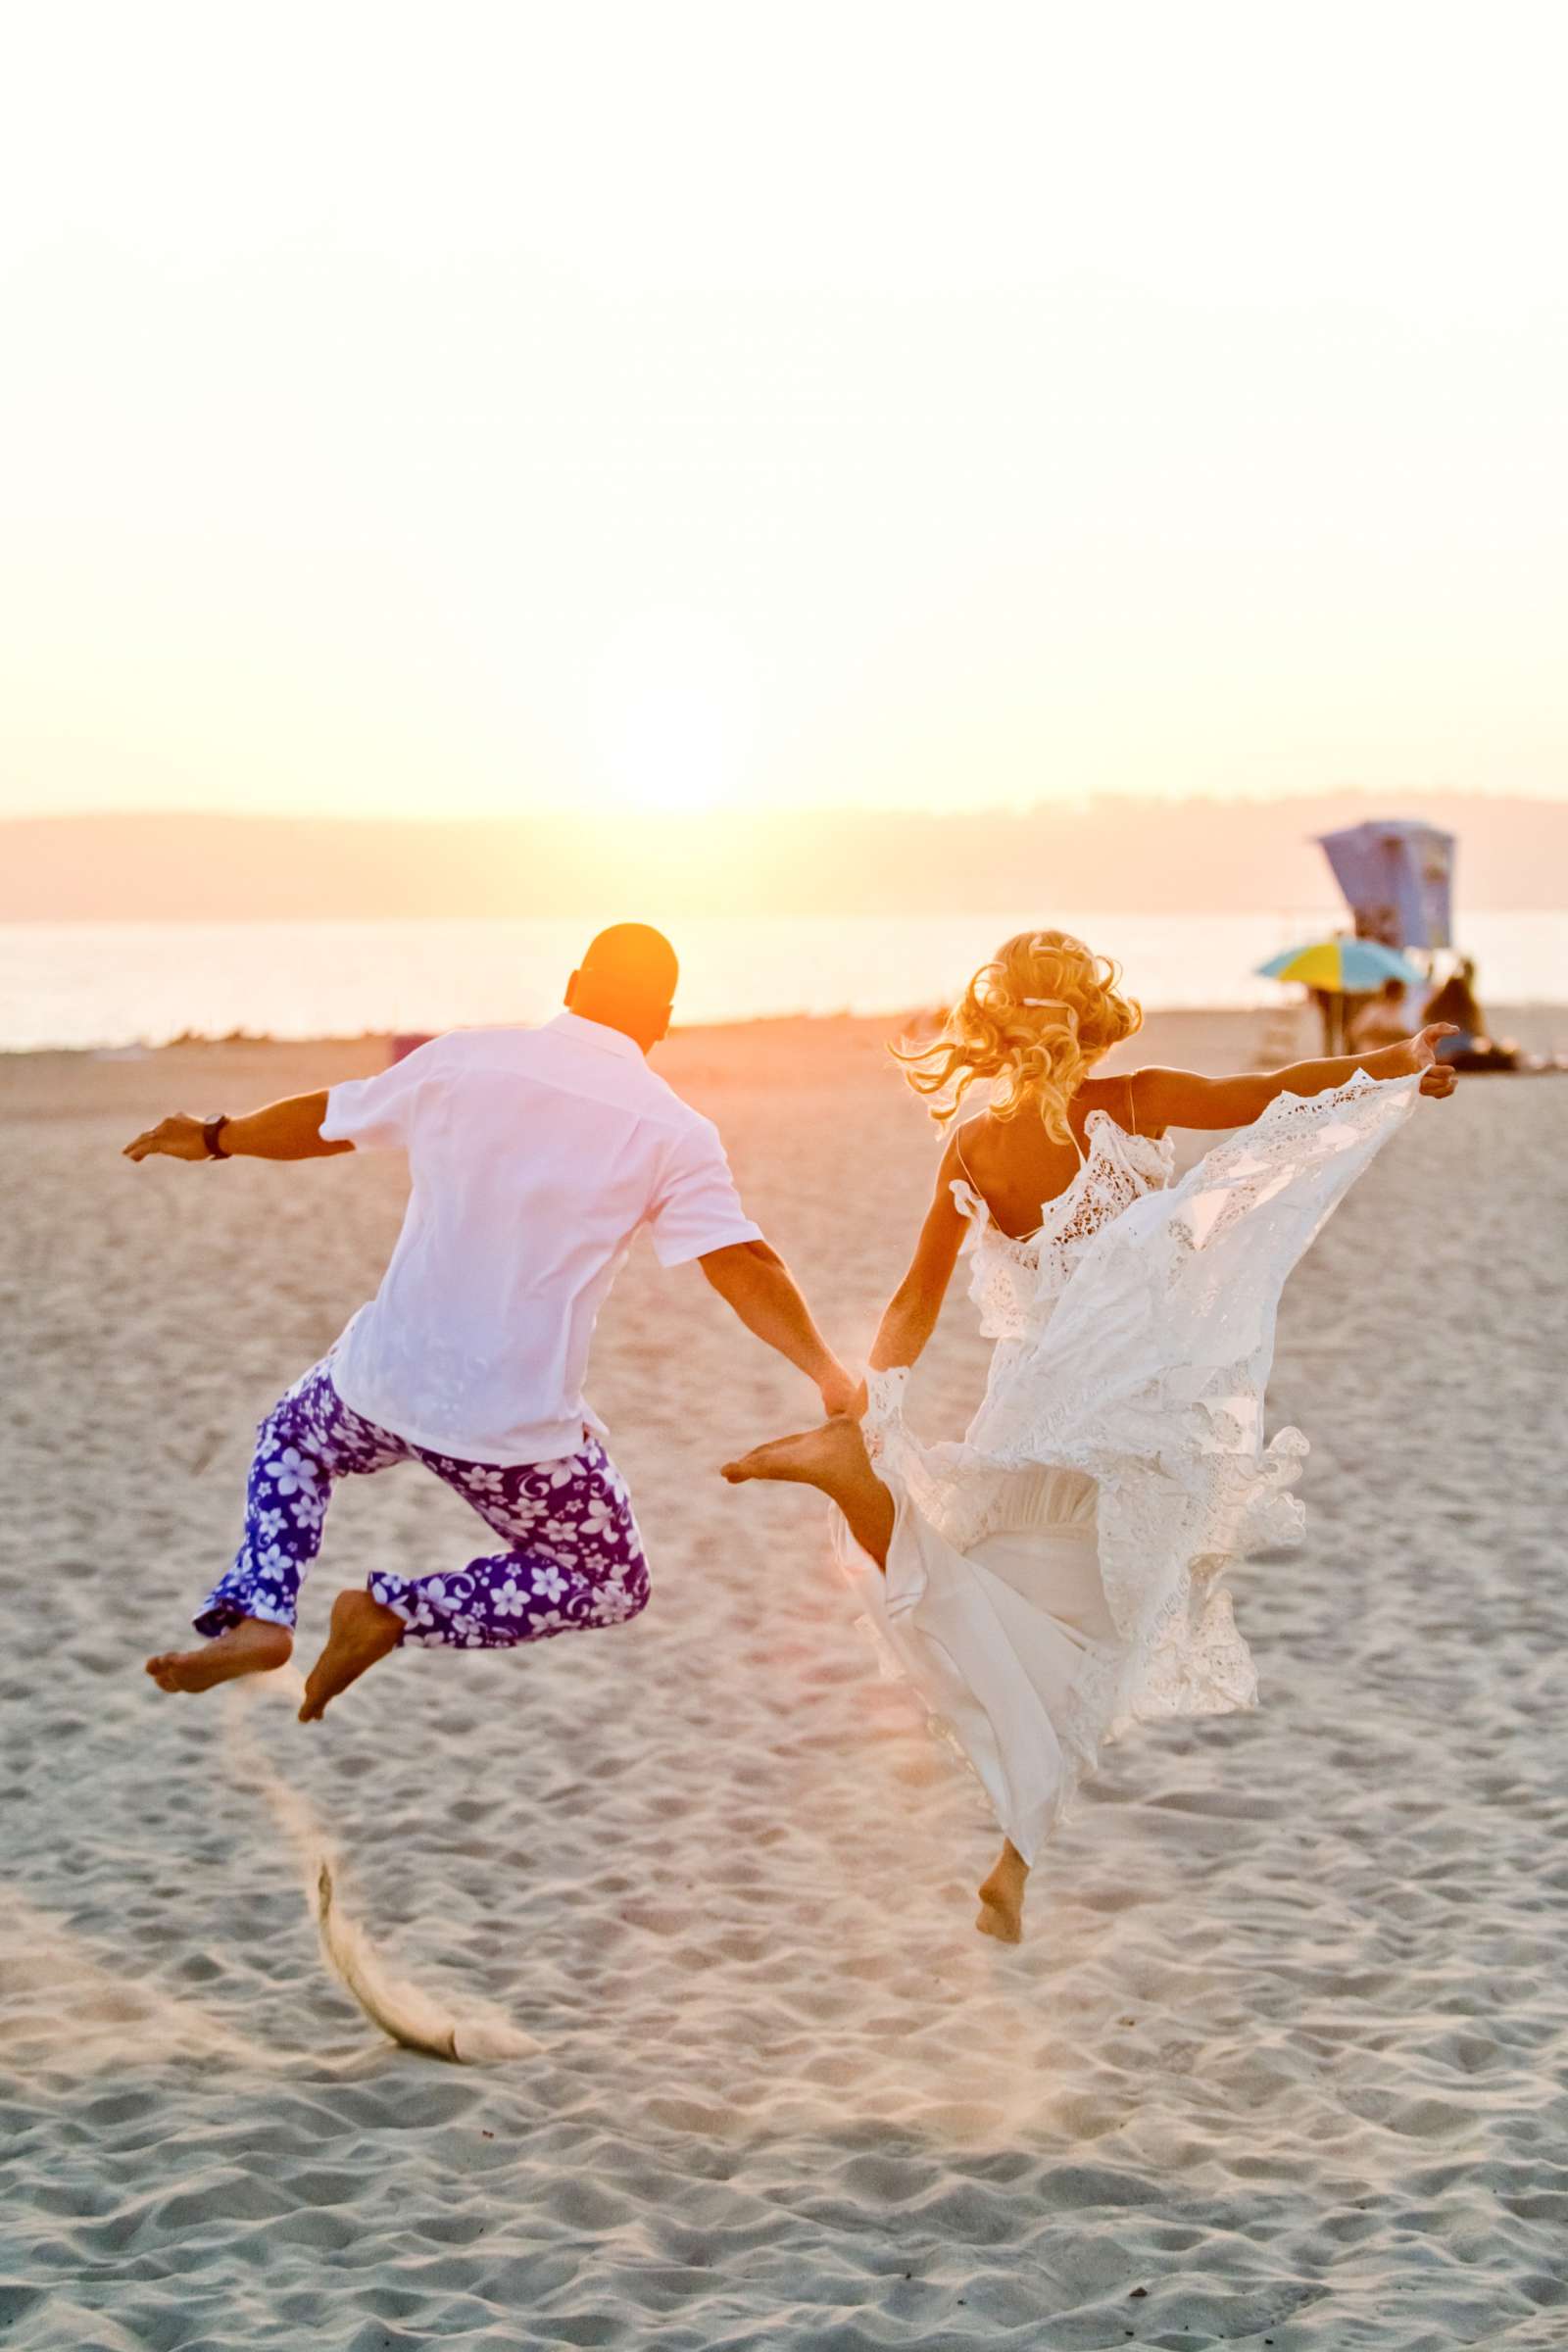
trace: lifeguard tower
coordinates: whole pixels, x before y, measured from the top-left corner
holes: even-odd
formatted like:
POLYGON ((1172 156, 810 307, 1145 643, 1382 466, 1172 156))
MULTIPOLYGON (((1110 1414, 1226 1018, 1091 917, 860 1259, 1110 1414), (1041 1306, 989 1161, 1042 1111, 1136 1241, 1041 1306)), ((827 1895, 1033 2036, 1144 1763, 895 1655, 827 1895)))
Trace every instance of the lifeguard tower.
MULTIPOLYGON (((1371 819, 1316 837, 1348 907, 1355 936, 1398 953, 1433 978, 1437 955, 1451 948, 1452 891, 1456 837, 1420 820, 1371 819)), ((1318 996, 1326 1052, 1343 1051, 1350 1020, 1365 998, 1338 993, 1318 996)), ((1273 1016, 1261 1044, 1259 1061, 1273 1066, 1296 1051, 1296 1014, 1282 1005, 1273 1016)))
POLYGON ((1428 957, 1451 947, 1452 884, 1456 837, 1417 820, 1370 820, 1317 837, 1352 915, 1356 934, 1402 952, 1414 950, 1428 957))

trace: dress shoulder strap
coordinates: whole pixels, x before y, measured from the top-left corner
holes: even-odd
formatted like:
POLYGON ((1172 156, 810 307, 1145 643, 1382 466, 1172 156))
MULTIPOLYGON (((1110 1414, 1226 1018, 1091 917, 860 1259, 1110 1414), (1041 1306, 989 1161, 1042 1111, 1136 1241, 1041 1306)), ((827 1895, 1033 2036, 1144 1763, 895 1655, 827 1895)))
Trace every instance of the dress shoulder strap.
POLYGON ((981 1224, 990 1221, 989 1204, 973 1178, 963 1152, 961 1128, 955 1127, 953 1134, 954 1152, 960 1174, 950 1187, 961 1214, 981 1224))

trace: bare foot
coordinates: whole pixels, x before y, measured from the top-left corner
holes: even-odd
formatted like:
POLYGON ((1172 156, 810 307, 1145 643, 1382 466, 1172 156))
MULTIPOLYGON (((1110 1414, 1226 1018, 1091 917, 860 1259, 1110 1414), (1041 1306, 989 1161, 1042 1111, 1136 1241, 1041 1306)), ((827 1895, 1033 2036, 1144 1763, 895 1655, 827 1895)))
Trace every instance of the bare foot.
POLYGON ((299 1711, 300 1722, 318 1720, 332 1699, 401 1642, 405 1631, 404 1620, 362 1589, 340 1592, 332 1606, 328 1641, 307 1678, 304 1702, 299 1711))
POLYGON ((1029 1866, 1008 1839, 993 1869, 978 1890, 981 1906, 975 1922, 977 1930, 1001 1941, 1015 1944, 1022 1941, 1022 1910, 1029 1866))
POLYGON ((858 1423, 848 1416, 833 1418, 814 1429, 760 1446, 722 1467, 722 1475, 731 1485, 762 1480, 810 1484, 828 1494, 843 1513, 854 1538, 878 1567, 885 1567, 895 1523, 893 1494, 872 1467, 858 1423))
POLYGON ((241 1676, 270 1672, 287 1663, 292 1651, 292 1636, 285 1627, 257 1619, 244 1618, 221 1635, 189 1651, 155 1654, 146 1661, 146 1672, 163 1691, 198 1692, 241 1676))
POLYGON ((1004 1943, 1017 1945, 1022 1942, 1022 1922, 1020 1913, 984 1901, 976 1914, 975 1925, 979 1932, 1004 1943))
POLYGON ((840 1484, 869 1467, 858 1423, 844 1417, 832 1419, 812 1429, 759 1446, 737 1459, 723 1465, 721 1475, 732 1485, 760 1479, 813 1484, 831 1493, 840 1484))

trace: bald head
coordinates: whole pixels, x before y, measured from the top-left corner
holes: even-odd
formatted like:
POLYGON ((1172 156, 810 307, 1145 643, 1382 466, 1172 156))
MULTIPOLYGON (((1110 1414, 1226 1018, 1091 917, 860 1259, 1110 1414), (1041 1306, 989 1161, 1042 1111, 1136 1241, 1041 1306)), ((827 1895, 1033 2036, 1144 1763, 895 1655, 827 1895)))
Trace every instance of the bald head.
POLYGON ((581 964, 572 974, 565 993, 565 1004, 578 1015, 623 1031, 646 1050, 666 1034, 679 973, 678 959, 668 941, 656 929, 640 923, 619 923, 601 931, 590 943, 581 964))

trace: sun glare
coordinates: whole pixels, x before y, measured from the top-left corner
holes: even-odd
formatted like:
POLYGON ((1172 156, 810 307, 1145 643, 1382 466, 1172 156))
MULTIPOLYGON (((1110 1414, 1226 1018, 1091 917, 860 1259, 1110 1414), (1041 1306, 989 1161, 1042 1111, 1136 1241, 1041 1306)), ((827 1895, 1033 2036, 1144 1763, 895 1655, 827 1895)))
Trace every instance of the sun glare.
POLYGON ((624 808, 650 812, 687 812, 733 804, 745 795, 753 730, 751 679, 744 647, 723 624, 703 613, 660 612, 643 615, 606 650, 594 682, 596 733, 604 784, 611 798, 624 808))
POLYGON ((698 687, 652 686, 624 708, 621 717, 619 753, 612 778, 618 798, 640 808, 653 811, 692 811, 714 807, 729 797, 722 713, 714 700, 698 687))

